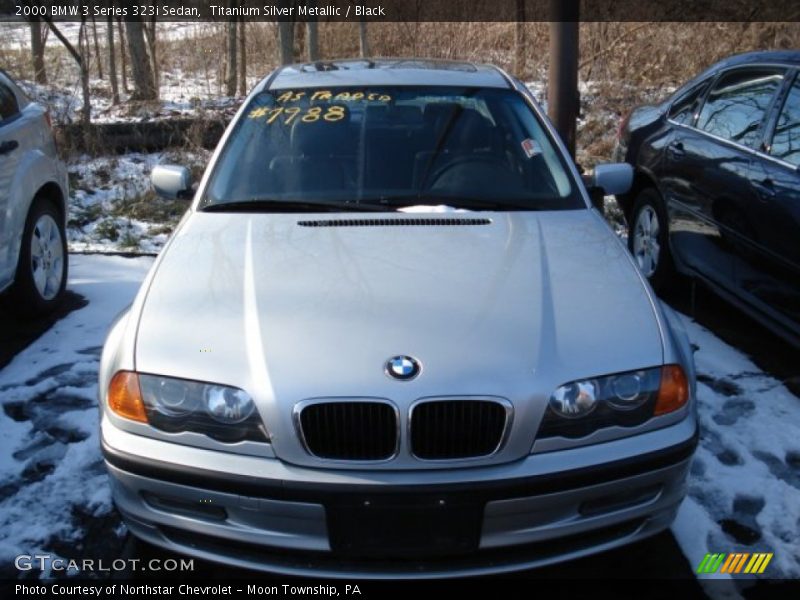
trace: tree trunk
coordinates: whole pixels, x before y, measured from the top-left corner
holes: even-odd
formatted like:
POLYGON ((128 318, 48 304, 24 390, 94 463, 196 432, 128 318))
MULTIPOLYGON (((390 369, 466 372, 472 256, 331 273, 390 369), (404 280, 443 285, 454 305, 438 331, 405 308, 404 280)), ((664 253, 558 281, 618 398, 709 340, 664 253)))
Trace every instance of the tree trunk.
POLYGON ((366 21, 362 18, 359 22, 359 41, 360 57, 364 58, 369 55, 369 48, 367 30, 367 25, 366 21))
POLYGON ((280 54, 280 64, 285 65, 294 62, 293 51, 294 42, 293 37, 293 23, 289 21, 279 21, 278 24, 279 42, 280 54))
MULTIPOLYGON (((72 56, 79 66, 81 82, 83 106, 81 112, 81 121, 82 125, 86 126, 90 125, 91 115, 91 110, 89 86, 89 75, 86 57, 74 47, 49 18, 45 17, 48 26, 72 56)), ((85 41, 85 18, 82 18, 79 34, 79 49, 88 44, 85 41)), ((88 139, 88 126, 83 130, 88 139)))
POLYGON ((133 100, 156 100, 157 94, 150 59, 146 48, 142 21, 132 19, 125 22, 127 33, 127 40, 134 83, 133 100))
POLYGON ((306 43, 305 38, 306 28, 304 24, 300 22, 294 22, 294 46, 293 55, 301 60, 305 53, 306 43))
POLYGON ((311 62, 319 61, 318 32, 318 23, 314 18, 306 23, 307 33, 306 37, 307 41, 307 59, 311 62))
POLYGON ((246 45, 246 22, 243 17, 239 19, 238 44, 239 87, 239 95, 244 96, 247 94, 248 90, 247 82, 246 45))
POLYGON ((31 44, 32 50, 32 62, 34 74, 34 78, 37 83, 46 84, 47 82, 46 70, 44 60, 44 54, 45 44, 42 35, 42 25, 41 21, 32 19, 30 22, 31 44))
POLYGON ((516 0, 515 46, 514 70, 517 77, 524 77, 525 65, 525 0, 516 0))
POLYGON ((157 97, 160 87, 160 71, 158 62, 157 49, 156 24, 156 17, 151 17, 149 24, 145 21, 143 25, 145 36, 148 46, 153 76, 153 80, 157 97))
POLYGON ((78 43, 81 61, 80 62, 80 70, 82 94, 83 105, 81 111, 81 120, 82 124, 88 126, 91 121, 91 98, 89 86, 89 68, 91 53, 90 42, 88 36, 87 23, 85 17, 82 17, 79 32, 78 43))
POLYGON ((112 92, 112 102, 114 105, 119 104, 120 100, 119 91, 119 87, 117 75, 115 54, 114 39, 114 23, 113 18, 109 16, 107 19, 106 42, 108 57, 108 69, 112 92))
MULTIPOLYGON (((94 16, 92 16, 91 20, 93 37, 94 41, 96 62, 97 70, 99 79, 103 79, 102 59, 99 44, 96 23, 94 16)), ((87 50, 89 46, 87 42, 87 50)))
MULTIPOLYGON (((236 40, 237 23, 235 17, 227 22, 227 67, 226 90, 227 97, 236 95, 237 73, 237 38, 236 40)), ((229 6, 234 6, 231 2, 229 6)))
POLYGON ((127 65, 126 38, 121 18, 117 18, 120 41, 119 45, 121 57, 121 72, 122 88, 126 95, 129 91, 127 77, 127 65))
MULTIPOLYGON (((294 62, 294 21, 281 19, 277 22, 278 36, 279 59, 282 66, 294 62)), ((283 10, 290 8, 292 4, 291 0, 276 0, 275 5, 283 10)))

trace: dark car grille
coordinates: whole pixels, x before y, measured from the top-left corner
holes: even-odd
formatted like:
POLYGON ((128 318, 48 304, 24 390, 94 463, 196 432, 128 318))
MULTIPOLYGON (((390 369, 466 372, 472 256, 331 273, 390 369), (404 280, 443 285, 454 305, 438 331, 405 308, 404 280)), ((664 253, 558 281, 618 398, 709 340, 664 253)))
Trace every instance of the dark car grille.
POLYGON ((398 432, 396 411, 391 405, 381 402, 368 402, 324 402, 307 406, 300 412, 300 424, 305 443, 310 452, 320 458, 344 460, 384 460, 392 457, 396 453, 398 432))
POLYGON ((481 400, 439 400, 420 403, 413 408, 411 419, 411 446, 413 454, 418 458, 427 460, 467 458, 485 456, 495 452, 502 440, 506 425, 507 416, 506 407, 498 402, 481 400))

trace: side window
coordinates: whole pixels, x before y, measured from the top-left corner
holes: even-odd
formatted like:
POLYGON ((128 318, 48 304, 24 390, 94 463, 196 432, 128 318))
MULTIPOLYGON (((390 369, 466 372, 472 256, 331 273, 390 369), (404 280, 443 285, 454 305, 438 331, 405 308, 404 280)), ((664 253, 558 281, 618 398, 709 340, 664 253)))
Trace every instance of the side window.
POLYGON ((17 100, 13 92, 8 86, 1 82, 0 83, 0 121, 11 117, 15 115, 19 112, 17 100))
POLYGON ((669 119, 679 124, 691 126, 703 95, 708 88, 709 82, 706 81, 693 88, 685 93, 673 103, 668 114, 669 119))
POLYGON ((800 166, 800 80, 795 79, 784 103, 776 125, 770 150, 770 154, 775 157, 788 162, 796 166, 800 166))
POLYGON ((761 123, 772 99, 781 84, 784 74, 782 69, 763 68, 738 70, 722 76, 711 90, 701 111, 697 125, 699 129, 746 146, 753 147, 757 141, 761 123))

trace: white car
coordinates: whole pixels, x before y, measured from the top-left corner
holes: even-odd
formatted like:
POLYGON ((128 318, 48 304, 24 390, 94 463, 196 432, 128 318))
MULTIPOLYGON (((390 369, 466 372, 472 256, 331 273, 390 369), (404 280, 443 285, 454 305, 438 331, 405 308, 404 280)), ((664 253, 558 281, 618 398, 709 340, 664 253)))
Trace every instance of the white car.
POLYGON ((53 309, 63 297, 66 285, 68 265, 65 230, 68 193, 68 185, 65 167, 58 157, 46 109, 38 103, 31 101, 6 73, 0 70, 0 291, 10 294, 10 307, 16 312, 29 315, 46 313, 53 309))

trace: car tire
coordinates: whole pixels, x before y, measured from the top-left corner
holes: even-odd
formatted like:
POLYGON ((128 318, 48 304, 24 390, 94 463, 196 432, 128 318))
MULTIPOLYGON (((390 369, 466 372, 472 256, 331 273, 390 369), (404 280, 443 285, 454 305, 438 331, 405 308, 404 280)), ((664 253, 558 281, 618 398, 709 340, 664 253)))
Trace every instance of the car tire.
POLYGON ((632 209, 628 237, 628 246, 640 271, 648 280, 655 290, 663 289, 674 278, 675 270, 669 246, 668 223, 666 212, 661 198, 658 192, 652 188, 646 188, 637 196, 632 209))
POLYGON ((9 306, 13 311, 22 316, 33 317, 46 314, 54 310, 62 300, 65 292, 68 273, 68 260, 66 240, 63 219, 52 202, 42 197, 37 197, 33 201, 26 220, 14 283, 10 291, 9 306))

